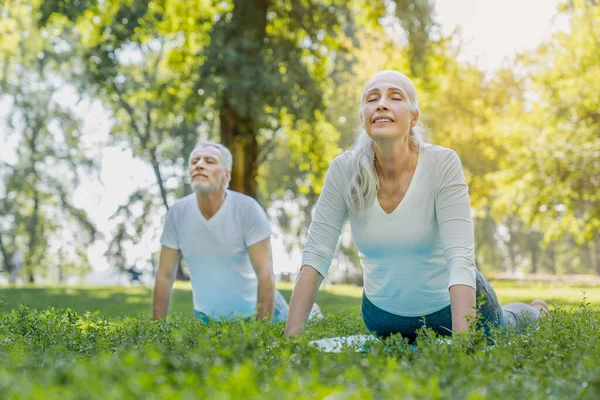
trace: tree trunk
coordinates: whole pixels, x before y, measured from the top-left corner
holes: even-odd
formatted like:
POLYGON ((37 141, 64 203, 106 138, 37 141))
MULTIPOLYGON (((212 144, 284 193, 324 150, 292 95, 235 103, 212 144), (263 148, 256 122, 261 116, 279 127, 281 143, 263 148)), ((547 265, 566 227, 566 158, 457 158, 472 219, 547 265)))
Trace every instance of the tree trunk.
POLYGON ((226 105, 220 110, 221 136, 221 140, 224 145, 228 147, 232 154, 233 158, 233 165, 231 173, 231 178, 230 189, 256 198, 256 189, 257 163, 259 152, 256 136, 250 132, 252 124, 250 120, 241 120, 233 110, 226 105))
POLYGON ((594 260, 594 249, 595 247, 593 242, 581 246, 579 249, 580 258, 582 266, 585 272, 592 274, 596 272, 596 268, 594 260))
MULTIPOLYGON (((556 275, 557 271, 556 270, 556 253, 553 247, 549 247, 547 251, 549 264, 550 272, 554 275, 556 275)), ((553 245, 550 246, 554 246, 554 243, 553 245)))
POLYGON ((151 164, 156 177, 160 192, 163 203, 167 210, 169 210, 169 207, 167 197, 167 193, 162 176, 160 169, 158 160, 156 154, 156 149, 150 150, 151 156, 151 164))
POLYGON ((10 271, 11 269, 10 256, 2 240, 2 235, 0 232, 0 251, 3 257, 3 270, 6 271, 10 271))
POLYGON ((509 263, 508 272, 511 274, 515 274, 515 267, 517 263, 516 264, 517 253, 515 250, 514 239, 514 235, 512 231, 509 226, 510 239, 506 244, 508 252, 509 259, 509 263))
POLYGON ((28 250, 26 253, 26 274, 28 274, 28 281, 33 284, 35 281, 33 273, 33 263, 38 260, 34 260, 36 252, 37 240, 38 239, 37 234, 38 217, 39 209, 39 195, 38 191, 34 189, 34 207, 33 212, 28 222, 27 227, 29 238, 28 250))
POLYGON ((530 231, 527 236, 527 240, 530 254, 531 267, 531 273, 534 274, 538 273, 538 267, 540 255, 540 244, 542 237, 540 233, 532 231, 530 231))
POLYGON ((536 274, 538 272, 537 269, 537 250, 533 248, 532 248, 530 252, 531 256, 530 261, 531 259, 531 272, 532 274, 536 274))
POLYGON ((230 86, 224 91, 219 113, 221 142, 230 149, 233 159, 232 179, 230 185, 231 189, 251 196, 256 198, 256 181, 259 150, 257 139, 259 124, 253 113, 256 109, 251 94, 259 90, 264 83, 259 80, 263 67, 267 20, 267 16, 270 0, 234 0, 234 7, 231 21, 228 25, 225 44, 227 51, 234 52, 236 59, 236 65, 226 65, 223 74, 230 86), (240 81, 251 85, 250 89, 237 87, 240 81))
POLYGON ((248 137, 236 137, 232 145, 232 152, 234 160, 232 174, 231 189, 248 195, 256 198, 257 194, 256 188, 258 145, 256 139, 253 135, 248 137))

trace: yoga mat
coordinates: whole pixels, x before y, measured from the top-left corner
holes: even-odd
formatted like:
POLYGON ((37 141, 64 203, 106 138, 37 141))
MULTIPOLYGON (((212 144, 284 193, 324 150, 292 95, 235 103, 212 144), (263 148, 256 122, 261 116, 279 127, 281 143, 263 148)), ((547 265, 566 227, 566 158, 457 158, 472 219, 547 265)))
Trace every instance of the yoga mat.
POLYGON ((353 349, 357 352, 363 352, 364 345, 373 341, 379 341, 379 339, 372 335, 351 335, 353 336, 334 337, 311 341, 309 344, 323 352, 338 353, 345 349, 353 349))
MULTIPOLYGON (((365 345, 374 342, 379 342, 380 340, 376 337, 372 335, 353 335, 349 336, 326 338, 309 342, 309 345, 323 352, 334 353, 338 353, 346 349, 355 350, 353 351, 366 353, 369 350, 365 348, 365 345)), ((436 342, 440 344, 444 344, 451 345, 453 340, 440 338, 436 342)), ((408 345, 409 350, 414 350, 418 347, 416 344, 408 345)))

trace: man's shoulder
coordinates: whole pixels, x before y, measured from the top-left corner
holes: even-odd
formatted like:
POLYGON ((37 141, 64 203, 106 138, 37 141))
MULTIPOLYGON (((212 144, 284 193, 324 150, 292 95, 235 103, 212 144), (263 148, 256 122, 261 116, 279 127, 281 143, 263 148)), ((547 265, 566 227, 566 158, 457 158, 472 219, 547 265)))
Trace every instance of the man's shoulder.
POLYGON ((229 212, 238 217, 244 219, 251 215, 257 216, 262 215, 266 216, 266 213, 264 209, 257 200, 252 197, 245 194, 230 190, 227 190, 227 195, 229 199, 230 205, 228 206, 229 212))
POLYGON ((252 197, 245 194, 228 189, 227 192, 227 196, 230 196, 232 203, 243 207, 250 207, 255 205, 259 205, 258 201, 252 197))

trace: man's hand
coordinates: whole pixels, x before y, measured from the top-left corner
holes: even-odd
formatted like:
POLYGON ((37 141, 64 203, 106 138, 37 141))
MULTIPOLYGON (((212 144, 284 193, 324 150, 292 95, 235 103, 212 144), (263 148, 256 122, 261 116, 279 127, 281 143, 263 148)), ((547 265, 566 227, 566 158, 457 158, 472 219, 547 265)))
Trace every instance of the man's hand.
POLYGON ((268 316, 270 320, 274 314, 275 300, 275 280, 273 270, 272 254, 271 250, 270 237, 269 237, 249 247, 248 251, 250 259, 258 279, 258 301, 257 320, 262 320, 268 316))
POLYGON ((162 245, 158 268, 156 273, 154 290, 153 295, 153 319, 163 319, 167 317, 170 302, 172 287, 181 256, 180 250, 173 249, 162 245))

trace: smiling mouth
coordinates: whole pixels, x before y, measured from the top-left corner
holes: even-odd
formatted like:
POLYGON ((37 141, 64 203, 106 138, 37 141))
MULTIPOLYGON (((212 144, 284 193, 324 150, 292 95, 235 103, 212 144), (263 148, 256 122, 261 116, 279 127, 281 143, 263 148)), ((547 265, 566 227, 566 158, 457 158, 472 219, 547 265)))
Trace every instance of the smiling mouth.
POLYGON ((373 120, 374 125, 375 124, 382 123, 388 123, 395 122, 392 119, 388 118, 383 118, 379 117, 373 120))

